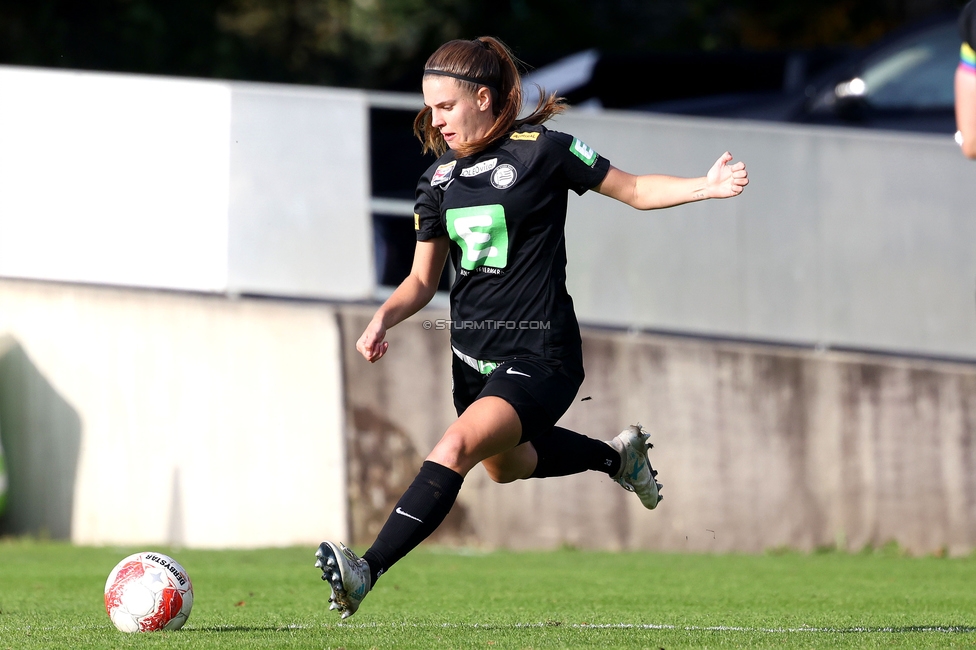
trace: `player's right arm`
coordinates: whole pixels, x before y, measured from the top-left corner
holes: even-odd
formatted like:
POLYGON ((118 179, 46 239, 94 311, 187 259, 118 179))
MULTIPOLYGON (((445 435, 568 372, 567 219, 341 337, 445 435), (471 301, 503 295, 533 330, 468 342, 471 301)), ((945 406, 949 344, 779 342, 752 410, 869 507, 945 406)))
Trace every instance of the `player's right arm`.
POLYGON ((381 359, 388 349, 389 344, 385 339, 386 331, 426 306, 435 295, 449 251, 449 238, 445 235, 424 241, 417 241, 413 263, 410 273, 407 277, 377 311, 356 345, 356 349, 371 363, 381 359))
POLYGON ((964 154, 969 158, 976 159, 976 50, 976 2, 971 1, 963 9, 960 16, 960 30, 963 42, 960 58, 960 63, 956 70, 954 83, 955 97, 955 107, 958 135, 961 139, 960 145, 964 154))
POLYGON ((955 72, 955 106, 957 125, 962 141, 960 145, 964 154, 971 159, 976 159, 976 68, 967 66, 961 63, 955 72))

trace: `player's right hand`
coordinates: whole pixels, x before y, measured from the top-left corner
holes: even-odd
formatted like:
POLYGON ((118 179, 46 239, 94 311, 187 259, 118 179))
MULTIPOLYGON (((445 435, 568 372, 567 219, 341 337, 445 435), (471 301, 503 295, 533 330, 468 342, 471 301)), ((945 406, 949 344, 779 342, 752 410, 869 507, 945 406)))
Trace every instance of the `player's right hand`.
POLYGON ((373 363, 380 359, 385 354, 389 347, 389 343, 385 341, 386 328, 382 323, 373 319, 367 327, 357 342, 356 347, 357 351, 361 353, 367 361, 373 363))

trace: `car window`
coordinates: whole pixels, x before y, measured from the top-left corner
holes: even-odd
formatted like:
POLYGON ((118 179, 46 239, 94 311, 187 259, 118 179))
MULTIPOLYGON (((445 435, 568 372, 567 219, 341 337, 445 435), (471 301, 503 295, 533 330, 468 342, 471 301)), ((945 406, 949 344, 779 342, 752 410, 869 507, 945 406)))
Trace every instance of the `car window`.
POLYGON ((955 69, 958 63, 960 42, 956 26, 950 22, 920 33, 912 38, 880 52, 866 61, 859 78, 863 83, 860 94, 871 106, 881 109, 924 109, 951 108, 953 104, 953 79, 955 69))

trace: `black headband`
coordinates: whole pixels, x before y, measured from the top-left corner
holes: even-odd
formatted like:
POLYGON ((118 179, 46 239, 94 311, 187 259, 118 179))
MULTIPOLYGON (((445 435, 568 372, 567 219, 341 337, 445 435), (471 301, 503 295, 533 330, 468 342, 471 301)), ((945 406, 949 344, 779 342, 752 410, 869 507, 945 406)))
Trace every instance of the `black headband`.
POLYGON ((472 83, 486 86, 498 92, 497 82, 468 76, 440 70, 434 69, 424 69, 424 75, 428 74, 445 76, 472 83))

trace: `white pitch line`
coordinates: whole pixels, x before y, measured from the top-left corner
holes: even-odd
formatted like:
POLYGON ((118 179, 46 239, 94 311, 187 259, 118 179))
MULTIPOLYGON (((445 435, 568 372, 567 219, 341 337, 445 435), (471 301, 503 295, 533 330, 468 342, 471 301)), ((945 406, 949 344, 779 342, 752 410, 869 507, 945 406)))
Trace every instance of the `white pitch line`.
MULTIPOLYGON (((969 633, 976 633, 976 627, 964 626, 896 626, 874 627, 861 626, 845 628, 821 628, 817 627, 773 628, 733 626, 686 626, 663 624, 574 624, 552 623, 519 623, 508 625, 484 624, 464 624, 444 623, 440 624, 400 623, 391 624, 375 623, 354 624, 338 623, 334 627, 366 629, 383 627, 400 628, 495 629, 516 629, 558 627, 583 630, 590 629, 626 629, 727 632, 766 633, 772 634, 793 633, 829 633, 834 634, 869 633, 969 633)), ((326 623, 325 627, 333 627, 326 623)))
MULTIPOLYGON (((357 624, 343 623, 312 625, 292 624, 276 626, 278 630, 296 630, 331 628, 350 629, 404 628, 421 629, 454 629, 491 630, 559 627, 582 630, 593 629, 615 629, 664 630, 698 632, 737 632, 775 634, 793 633, 868 634, 929 633, 960 634, 976 634, 976 626, 905 626, 830 628, 807 627, 787 628, 773 628, 730 626, 685 626, 665 624, 630 624, 626 623, 608 624, 571 624, 538 622, 533 623, 498 624, 416 623, 367 623, 357 624)), ((188 625, 184 629, 201 631, 230 629, 241 630, 239 626, 227 626, 199 627, 188 625)), ((33 630, 54 631, 62 628, 54 626, 27 626, 21 630, 29 632, 33 630)), ((76 630, 89 630, 107 628, 109 624, 76 626, 70 628, 76 630)), ((254 631, 268 631, 267 627, 256 627, 254 631)))
POLYGON ((658 624, 574 624, 569 627, 584 629, 588 628, 607 629, 642 629, 696 631, 721 631, 775 633, 796 633, 803 632, 826 633, 893 633, 916 632, 964 633, 976 633, 976 627, 952 626, 920 626, 886 627, 819 628, 813 627, 785 628, 753 628, 737 626, 682 626, 658 624))

